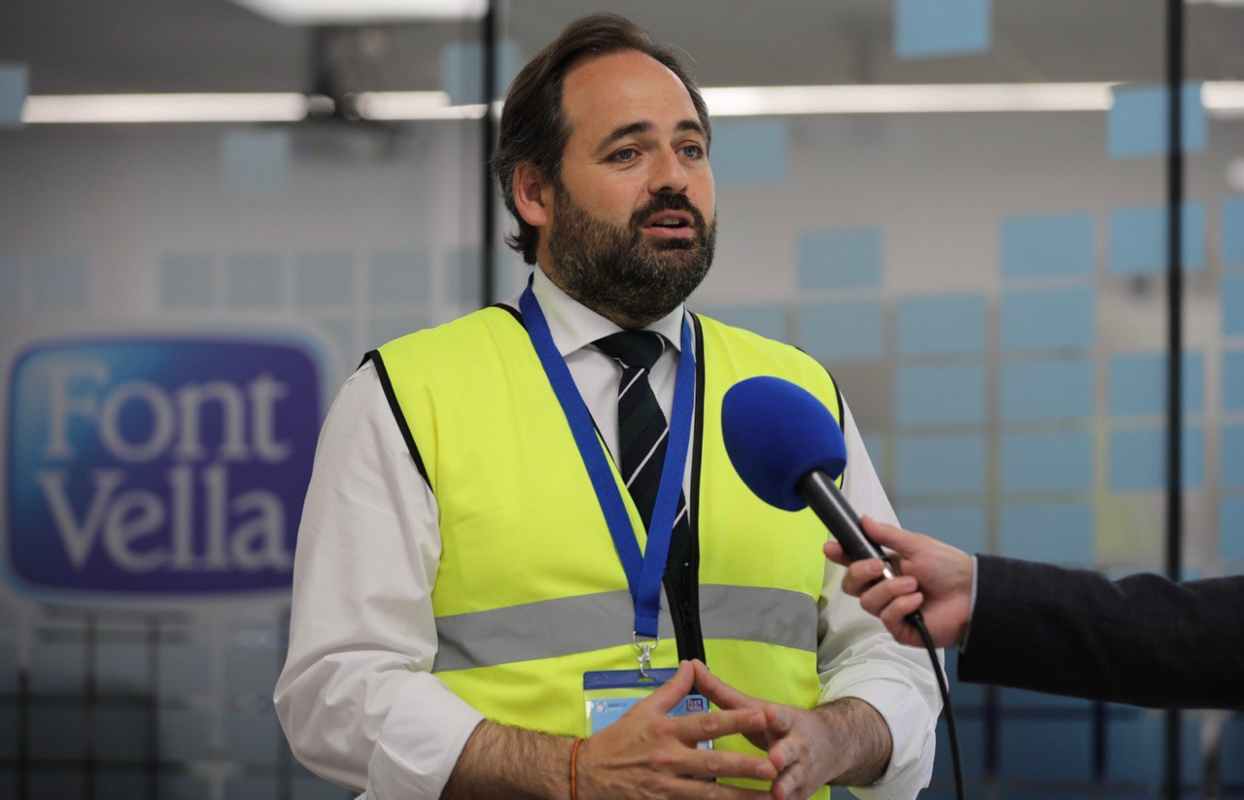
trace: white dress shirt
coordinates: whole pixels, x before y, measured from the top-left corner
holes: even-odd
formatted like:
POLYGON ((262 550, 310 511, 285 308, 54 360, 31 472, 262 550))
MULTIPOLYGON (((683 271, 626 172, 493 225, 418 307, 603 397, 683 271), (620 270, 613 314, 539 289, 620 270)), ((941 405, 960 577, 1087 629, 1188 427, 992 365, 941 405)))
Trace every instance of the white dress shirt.
MULTIPOLYGON (((371 362, 349 377, 331 407, 322 430, 300 526, 295 559, 289 649, 275 692, 276 711, 295 756, 318 775, 368 793, 370 800, 438 798, 471 733, 484 717, 430 672, 438 645, 431 600, 441 550, 436 499, 413 463, 371 362)), ((876 785, 851 790, 864 800, 912 799, 930 780, 935 749, 935 725, 942 701, 925 651, 900 645, 840 587, 843 569, 827 561, 818 627, 818 662, 823 702, 849 696, 863 699, 879 711, 892 733, 893 751, 888 771, 876 785)), ((555 341, 609 448, 617 453, 617 396, 620 367, 590 343, 619 330, 615 324, 571 299, 536 269, 533 287, 555 341)), ((844 408, 848 464, 842 490, 853 507, 882 521, 898 524, 848 410, 844 408)), ((667 418, 672 406, 683 306, 649 326, 673 343, 650 372, 650 383, 667 418)), ((690 497, 689 466, 684 488, 690 497)))

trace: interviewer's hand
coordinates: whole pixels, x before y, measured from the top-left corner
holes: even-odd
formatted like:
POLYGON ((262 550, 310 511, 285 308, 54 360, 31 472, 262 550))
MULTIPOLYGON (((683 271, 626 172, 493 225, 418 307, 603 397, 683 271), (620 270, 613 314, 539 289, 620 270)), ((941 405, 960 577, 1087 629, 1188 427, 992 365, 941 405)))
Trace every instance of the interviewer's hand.
POLYGON ((587 800, 605 798, 755 798, 763 793, 696 779, 731 777, 773 780, 778 772, 768 759, 725 751, 697 749, 696 743, 738 733, 750 736, 761 735, 767 725, 763 711, 750 709, 728 710, 670 718, 665 715, 693 689, 695 673, 692 662, 682 662, 676 675, 608 727, 587 739, 580 748, 578 759, 578 796, 587 800))
POLYGON ((880 618, 894 638, 902 644, 918 647, 923 646, 916 629, 903 620, 909 614, 919 608, 936 646, 945 647, 960 644, 967 629, 971 614, 972 560, 968 554, 926 535, 908 532, 895 526, 884 524, 865 516, 861 520, 864 530, 877 544, 895 551, 899 558, 891 560, 902 574, 892 580, 882 580, 882 562, 876 559, 848 562, 840 545, 832 540, 826 543, 823 551, 829 560, 847 567, 842 587, 847 594, 859 597, 862 607, 869 613, 880 618))

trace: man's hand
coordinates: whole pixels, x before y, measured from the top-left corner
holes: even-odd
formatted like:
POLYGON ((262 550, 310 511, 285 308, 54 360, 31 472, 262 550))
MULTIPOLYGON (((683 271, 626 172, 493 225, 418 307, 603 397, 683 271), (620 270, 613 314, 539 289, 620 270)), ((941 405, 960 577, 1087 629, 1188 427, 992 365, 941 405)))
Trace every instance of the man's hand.
POLYGON ((770 760, 732 752, 697 749, 696 743, 738 733, 750 736, 762 735, 766 727, 765 713, 756 709, 738 709, 670 718, 665 715, 692 690, 696 673, 691 662, 682 662, 676 675, 611 725, 583 742, 578 757, 578 796, 587 799, 610 798, 754 798, 760 793, 701 780, 725 777, 773 780, 778 772, 770 760))
POLYGON ((808 797, 827 784, 866 785, 873 783, 883 774, 890 758, 892 743, 888 726, 877 711, 861 700, 847 698, 810 710, 763 701, 740 692, 719 679, 699 660, 694 662, 696 687, 721 709, 763 712, 765 723, 763 731, 745 734, 754 746, 767 751, 771 763, 778 774, 770 795, 777 800, 802 799, 808 797))
POLYGON ((831 540, 823 547, 828 560, 847 567, 842 587, 847 594, 858 597, 864 610, 880 619, 897 641, 908 646, 923 647, 916 629, 903 620, 908 614, 920 608, 936 647, 952 646, 961 642, 970 620, 973 564, 969 555, 931 537, 911 532, 864 517, 861 521, 865 531, 875 542, 896 552, 899 558, 891 560, 902 574, 894 579, 882 580, 882 562, 876 559, 848 562, 840 545, 831 540))

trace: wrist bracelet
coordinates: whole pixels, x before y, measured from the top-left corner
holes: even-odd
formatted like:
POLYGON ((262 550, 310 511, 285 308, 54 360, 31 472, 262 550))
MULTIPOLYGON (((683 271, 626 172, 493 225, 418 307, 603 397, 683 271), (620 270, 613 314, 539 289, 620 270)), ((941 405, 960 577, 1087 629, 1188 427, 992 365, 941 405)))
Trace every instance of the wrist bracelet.
POLYGON ((570 800, 577 800, 577 762, 579 750, 581 746, 584 742, 584 738, 577 738, 572 745, 569 766, 569 794, 570 800))

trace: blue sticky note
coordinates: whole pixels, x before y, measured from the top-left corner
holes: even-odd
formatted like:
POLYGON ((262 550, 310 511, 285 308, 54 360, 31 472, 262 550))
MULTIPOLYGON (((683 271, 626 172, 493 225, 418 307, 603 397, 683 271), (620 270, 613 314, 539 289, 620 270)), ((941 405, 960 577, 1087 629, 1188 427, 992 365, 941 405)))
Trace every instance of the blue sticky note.
POLYGON ((1220 554, 1223 559, 1232 562, 1239 562, 1244 561, 1244 497, 1227 497, 1221 501, 1219 507, 1219 514, 1220 554))
POLYGON ((1008 493, 1041 492, 1090 492, 1093 486, 1094 445, 1092 433, 1086 431, 1060 431, 1033 433, 1004 433, 1001 444, 1001 482, 1003 491, 1008 493))
POLYGON ((0 128, 21 125, 22 113, 28 91, 28 73, 25 65, 5 64, 0 64, 0 128))
POLYGON ((898 491, 902 496, 947 494, 983 494, 985 483, 985 446, 983 434, 972 435, 900 436, 896 438, 896 474, 898 491))
POLYGON ((88 268, 86 258, 78 255, 50 254, 39 254, 32 259, 27 274, 31 287, 34 307, 38 310, 64 310, 85 308, 88 303, 88 268))
POLYGON ((1000 532, 1000 553, 1007 557, 1079 566, 1090 566, 1096 561, 1096 541, 1093 508, 1087 504, 1016 504, 1005 505, 1001 511, 1000 532))
POLYGON ((895 17, 894 24, 895 50, 898 57, 911 59, 986 52, 990 45, 992 0, 896 0, 894 8, 895 17))
MULTIPOLYGON (((1088 719, 1068 719, 1018 718, 1009 720, 1001 728, 998 772, 1000 776, 1037 781, 1072 781, 1087 782, 1091 776, 1093 731, 1088 719)), ((1035 793, 1045 798, 1051 796, 1048 791, 1035 793)), ((1058 789, 1057 796, 1064 797, 1064 793, 1058 789)))
POLYGON ((353 259, 349 253, 339 252, 301 253, 295 260, 295 298, 298 305, 307 307, 352 305, 355 297, 353 259))
MULTIPOLYGON (((449 96, 451 105, 479 104, 483 102, 483 52, 480 42, 476 41, 449 42, 440 50, 439 57, 440 86, 449 96)), ((509 85, 522 67, 521 53, 516 42, 512 40, 503 40, 498 47, 496 81, 497 99, 503 98, 509 85)))
POLYGON ((225 188, 242 192, 267 193, 283 191, 287 187, 291 158, 291 138, 288 129, 263 129, 227 131, 221 139, 221 158, 222 182, 225 188))
POLYGON ((1220 254, 1221 262, 1225 268, 1244 269, 1244 195, 1237 195, 1226 198, 1223 204, 1220 228, 1221 239, 1220 254))
POLYGON ((1000 251, 1001 273, 1005 279, 1077 276, 1088 276, 1095 272, 1094 218, 1086 213, 1064 214, 1011 216, 1003 219, 1000 230, 1000 251))
MULTIPOLYGON (((1165 273, 1167 266, 1168 230, 1167 208, 1157 206, 1119 209, 1111 213, 1110 238, 1110 271, 1115 274, 1165 273)), ((1182 268, 1187 271, 1199 271, 1206 267, 1206 249, 1205 244, 1206 218, 1204 206, 1198 202, 1184 203, 1181 213, 1181 240, 1182 268)))
POLYGON ((695 310, 726 324, 742 328, 769 338, 786 341, 786 309, 781 306, 712 306, 695 310))
POLYGON ((898 345, 900 353, 904 355, 937 355, 984 352, 986 312, 986 299, 978 295, 947 295, 909 298, 899 302, 897 310, 898 345))
POLYGON ((807 289, 839 289, 880 287, 882 282, 883 244, 881 227, 855 227, 806 231, 800 234, 798 242, 798 271, 799 287, 807 289))
POLYGON ((228 257, 225 264, 226 286, 226 303, 233 307, 268 307, 281 305, 286 295, 286 276, 282 257, 275 253, 254 252, 234 254, 228 257))
MULTIPOLYGON (((1109 781, 1154 786, 1158 785, 1163 775, 1163 759, 1154 755, 1164 752, 1166 740, 1162 712, 1137 710, 1124 706, 1111 706, 1106 738, 1108 746, 1107 773, 1109 781)), ((1203 763, 1200 744, 1202 720, 1199 714, 1185 714, 1180 735, 1182 764, 1197 765, 1203 763)), ((1190 797, 1192 792, 1183 792, 1181 797, 1190 797)), ((1224 759, 1224 765, 1231 759, 1224 759)))
POLYGON ((372 254, 369 260, 369 292, 373 305, 399 305, 428 304, 430 300, 430 260, 426 252, 419 251, 385 251, 372 254))
MULTIPOLYGON (((1165 156, 1170 149, 1169 128, 1170 113, 1169 92, 1164 84, 1113 87, 1113 103, 1107 118, 1108 154, 1115 159, 1158 156, 1165 156)), ((1181 136, 1184 153, 1202 152, 1207 146, 1208 128, 1205 110, 1201 100, 1201 82, 1186 82, 1180 90, 1181 136)))
POLYGON ((781 183, 789 174, 789 133, 787 121, 779 118, 733 118, 720 120, 714 124, 710 158, 715 180, 718 186, 768 184, 781 183))
POLYGON ((1001 395, 1000 410, 1003 421, 1009 423, 1038 421, 1093 416, 1095 407, 1095 378, 1094 365, 1086 360, 1055 360, 1041 359, 1003 362, 1001 373, 1001 395))
POLYGON ((1032 350, 1066 348, 1090 349, 1095 337, 1095 293, 1091 287, 1075 287, 1067 289, 1053 289, 1005 292, 1001 301, 1000 316, 1000 331, 1001 345, 1004 350, 1032 350))
POLYGON ((1223 357, 1222 388, 1222 397, 1224 409, 1230 411, 1244 410, 1244 352, 1236 351, 1225 353, 1223 357))
POLYGON ((1221 431, 1221 442, 1219 450, 1221 463, 1220 484, 1226 487, 1233 487, 1244 488, 1244 425, 1224 425, 1221 431))
POLYGON ((971 554, 989 552, 985 509, 981 506, 949 506, 903 505, 899 511, 899 517, 904 529, 925 533, 971 554))
MULTIPOLYGON (((1110 415, 1116 416, 1158 415, 1167 412, 1167 359, 1164 353, 1137 353, 1112 356, 1110 360, 1109 399, 1110 415)), ((1184 353, 1182 382, 1182 404, 1185 415, 1199 413, 1203 406, 1204 384, 1204 359, 1200 352, 1184 353)))
POLYGON ((215 303, 215 256, 204 253, 168 253, 161 258, 160 269, 160 298, 163 306, 175 308, 207 308, 215 303))
POLYGON ((1222 280, 1220 292, 1222 307, 1222 328, 1224 336, 1239 336, 1244 335, 1244 275, 1225 275, 1222 280))
POLYGON ((833 303, 798 308, 796 343, 814 357, 826 363, 847 360, 875 360, 883 357, 882 314, 880 303, 833 303))
POLYGON ((983 426, 985 422, 985 374, 983 365, 937 365, 933 366, 898 366, 894 387, 895 395, 896 422, 901 426, 953 424, 967 424, 983 426))
MULTIPOLYGON (((1110 487, 1117 492, 1142 491, 1157 491, 1166 485, 1166 432, 1159 428, 1134 430, 1116 430, 1110 434, 1110 487)), ((1203 433, 1199 426, 1185 426, 1182 438, 1182 484, 1185 491, 1200 488, 1204 479, 1204 460, 1203 433)))

